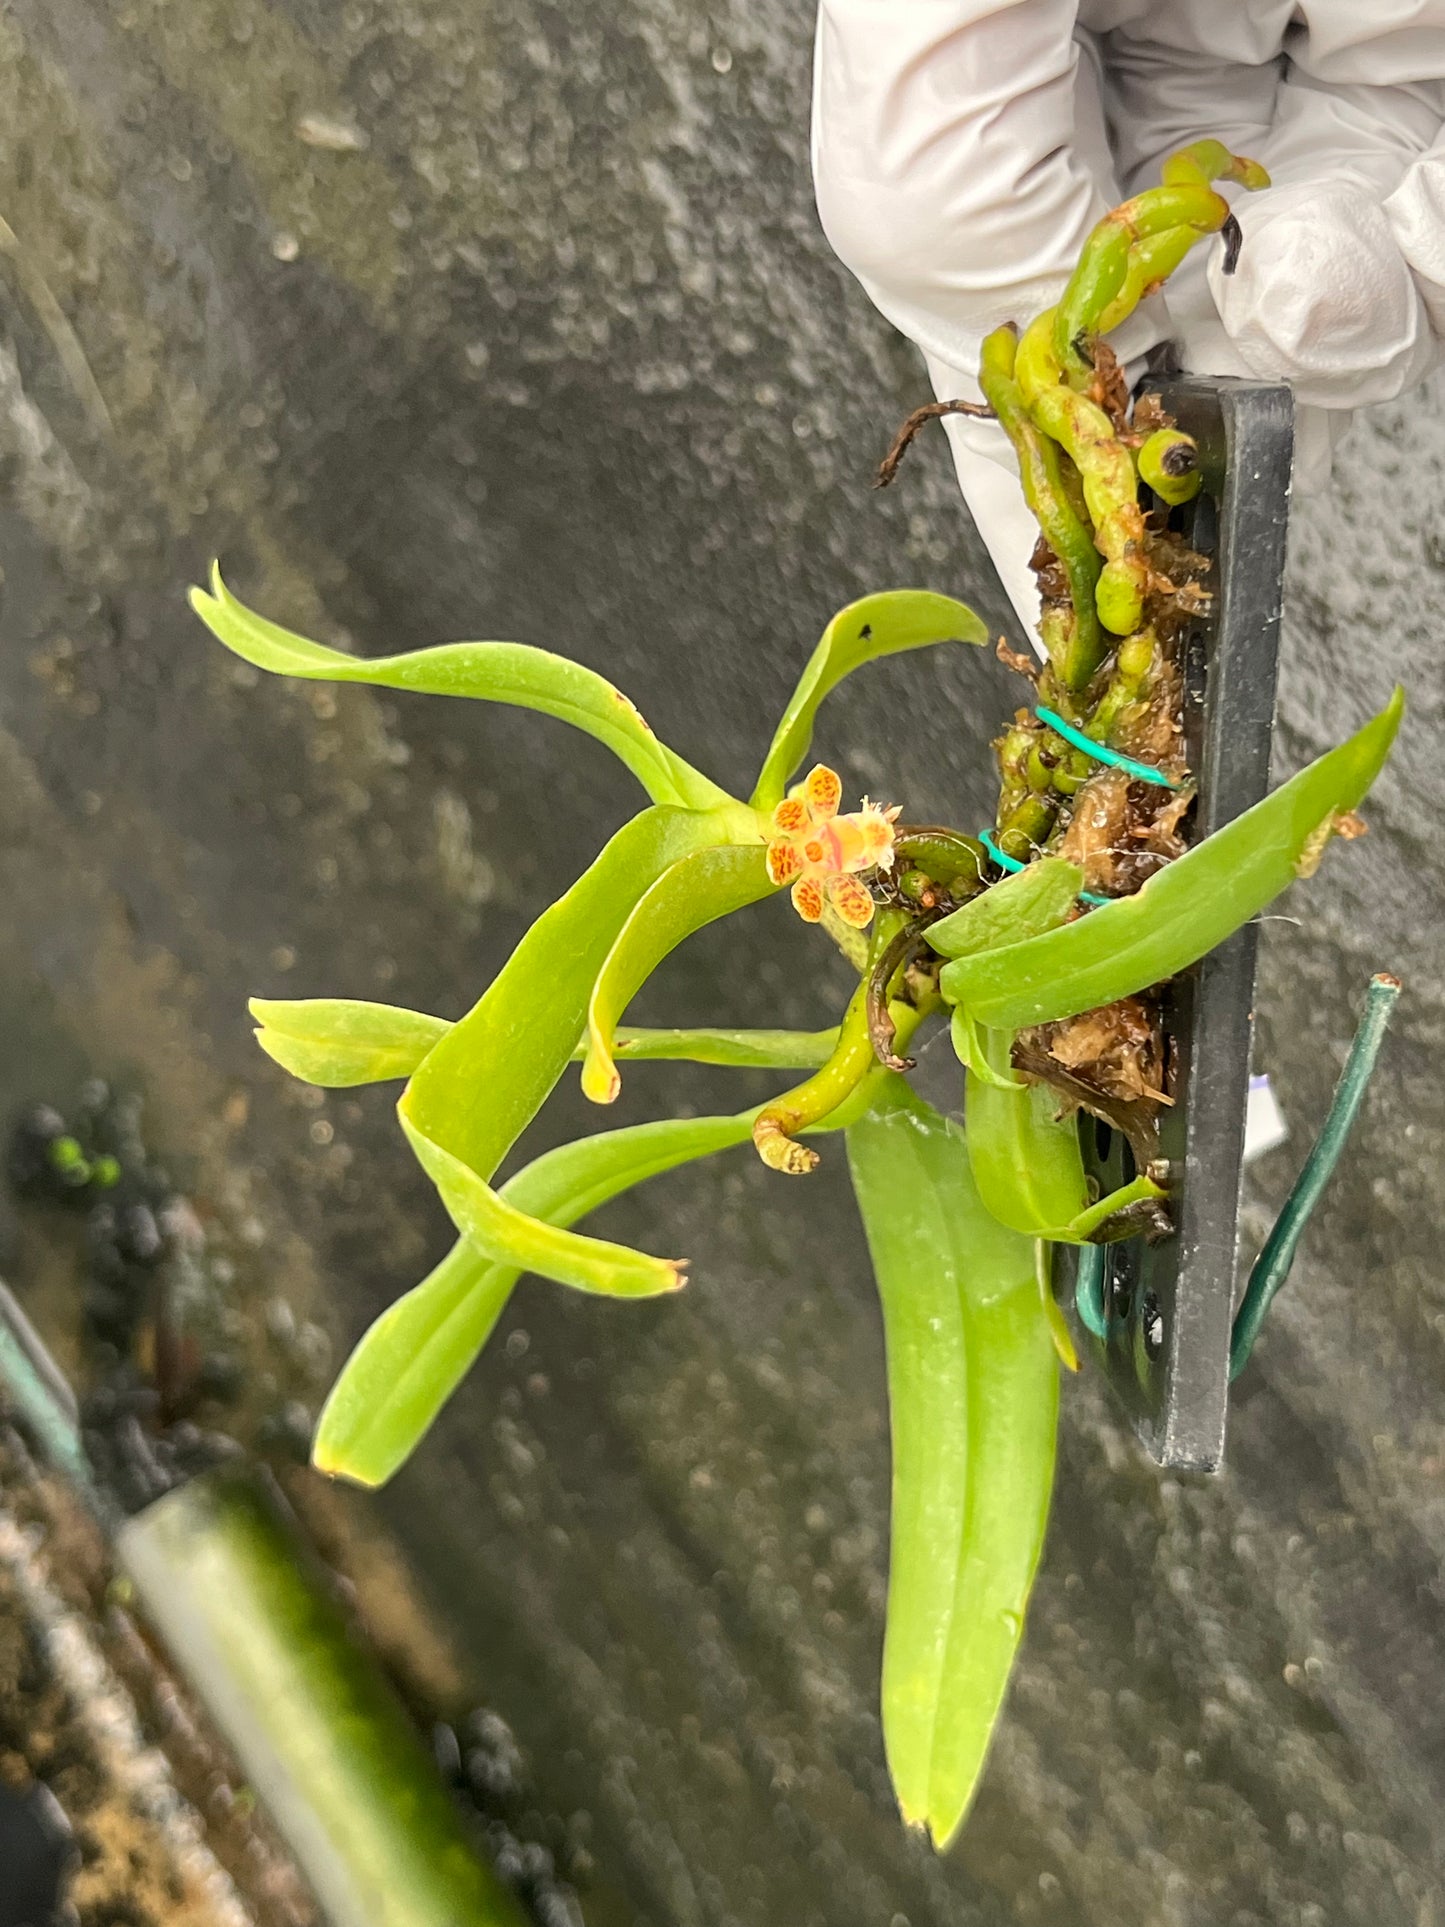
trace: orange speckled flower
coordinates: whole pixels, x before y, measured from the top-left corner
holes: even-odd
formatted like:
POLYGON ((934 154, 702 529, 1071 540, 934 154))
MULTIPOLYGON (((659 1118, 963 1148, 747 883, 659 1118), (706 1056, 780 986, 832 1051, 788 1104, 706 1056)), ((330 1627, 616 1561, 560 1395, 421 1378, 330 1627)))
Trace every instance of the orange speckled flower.
POLYGON ((792 882, 791 899, 801 918, 816 924, 829 903, 843 922, 857 929, 871 922, 875 904, 857 873, 873 869, 892 869, 894 826, 900 807, 885 809, 864 799, 859 812, 838 815, 842 784, 836 772, 819 763, 776 808, 773 815, 774 838, 767 844, 766 859, 769 878, 776 884, 792 882))

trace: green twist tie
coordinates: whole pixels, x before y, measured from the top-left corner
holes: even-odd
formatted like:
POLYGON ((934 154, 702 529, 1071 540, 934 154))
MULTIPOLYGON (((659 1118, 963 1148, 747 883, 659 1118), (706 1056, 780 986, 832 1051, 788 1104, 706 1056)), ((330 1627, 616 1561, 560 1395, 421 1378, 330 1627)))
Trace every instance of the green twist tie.
POLYGON ((1034 712, 1052 731, 1099 763, 1118 769, 1139 780, 1174 790, 1184 786, 1157 768, 1098 743, 1069 723, 1051 708, 1039 705, 1034 712))
MULTIPOLYGON (((979 838, 995 865, 1010 873, 1020 873, 1028 867, 1026 863, 1003 852, 988 829, 979 831, 979 838)), ((1080 901, 1095 905, 1101 905, 1116 900, 1092 892, 1079 891, 1080 901)))

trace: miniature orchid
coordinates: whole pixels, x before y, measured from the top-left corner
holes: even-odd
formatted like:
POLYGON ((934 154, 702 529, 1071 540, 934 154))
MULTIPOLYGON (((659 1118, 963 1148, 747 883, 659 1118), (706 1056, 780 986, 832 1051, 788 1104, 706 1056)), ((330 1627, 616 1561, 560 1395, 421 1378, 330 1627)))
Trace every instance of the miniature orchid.
MULTIPOLYGON (((1041 705, 1018 715, 997 746, 1002 782, 993 826, 977 837, 945 824, 896 825, 900 810, 871 803, 842 815, 839 774, 820 762, 797 784, 823 700, 852 672, 902 651, 989 641, 984 621, 959 601, 919 589, 867 596, 830 621, 783 713, 748 801, 732 796, 657 737, 632 703, 595 671, 524 644, 462 641, 387 657, 361 658, 285 630, 237 601, 217 574, 193 605, 221 642, 273 674, 508 703, 563 720, 608 746, 640 782, 649 804, 613 834, 581 877, 536 919, 477 1002, 457 1020, 348 999, 253 1003, 264 1049, 306 1082, 336 1088, 403 1079, 398 1121, 457 1228, 456 1246, 366 1332, 329 1395, 313 1447, 318 1468, 375 1487, 398 1471, 480 1352, 524 1272, 610 1298, 647 1298, 682 1286, 686 1266, 574 1230, 595 1209, 655 1175, 750 1142, 770 1170, 801 1178, 820 1161, 810 1141, 841 1133, 883 1304, 893 1443, 893 1519, 882 1699, 883 1738, 903 1817, 945 1848, 963 1825, 1009 1679, 1047 1520, 1058 1402, 1057 1355, 1078 1366, 1050 1270, 1054 1248, 1169 1232, 1172 1191, 1188 1178, 1146 1147, 1137 1175, 1102 1197, 1086 1172, 1080 1116, 1115 1122, 1117 1095, 1078 1061, 1049 1057, 1046 1028, 1153 993, 1260 913, 1340 835, 1391 751, 1403 697, 1243 815, 1178 847, 1183 642, 1208 594, 1194 578, 1205 566, 1139 497, 1136 452, 1146 422, 1166 505, 1194 489, 1193 446, 1146 403, 1106 409, 1116 366, 1102 337, 1203 235, 1228 228, 1231 210, 1211 180, 1261 185, 1262 169, 1207 141, 1166 162, 1164 183, 1098 225, 1059 307, 985 342, 980 387, 1018 454, 1025 492, 1043 531, 1044 666, 1023 665, 1041 705), (677 946, 788 886, 798 915, 823 927, 858 975, 837 1024, 818 1031, 622 1028, 633 1002, 677 946), (650 1057, 808 1075, 737 1114, 664 1116, 558 1145, 500 1180, 499 1171, 572 1061, 592 1102, 613 1103, 624 1063, 650 1057), (1097 894, 1069 829, 1118 791, 1120 831, 1153 835, 1152 860, 1097 894), (910 1039, 945 1017, 964 1068, 964 1122, 936 1111, 908 1085, 910 1039)), ((1385 1021, 1377 1013, 1293 1213, 1287 1213, 1236 1335, 1234 1370, 1243 1362, 1356 1105, 1385 1021)), ((1102 1344, 1107 1311, 1081 1264, 1074 1283, 1080 1326, 1102 1344)), ((1398 985, 1384 978, 1370 1008, 1382 1013, 1398 985)), ((522 829, 546 839, 534 801, 522 829)), ((929 404, 923 418, 974 404, 929 404)))

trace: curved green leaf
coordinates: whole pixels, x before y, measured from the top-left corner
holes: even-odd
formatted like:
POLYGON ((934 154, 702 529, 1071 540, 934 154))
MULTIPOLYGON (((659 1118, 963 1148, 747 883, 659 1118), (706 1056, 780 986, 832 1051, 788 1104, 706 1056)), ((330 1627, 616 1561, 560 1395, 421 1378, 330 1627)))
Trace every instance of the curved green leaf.
POLYGON ((621 1080, 613 1058, 613 1031, 630 1002, 662 960, 689 936, 710 923, 774 893, 762 847, 721 846, 693 852, 668 869, 641 898, 620 933, 596 979, 589 1004, 586 1054, 580 1082, 585 1095, 596 1103, 611 1103, 619 1093, 621 1080))
POLYGON ((521 1272, 492 1263, 463 1237, 424 1279, 385 1310, 366 1331, 347 1360, 323 1406, 312 1445, 312 1462, 319 1471, 371 1488, 386 1483, 414 1451, 487 1342, 521 1272))
POLYGON ((415 1155, 436 1186, 448 1213, 461 1234, 494 1260, 580 1290, 610 1297, 647 1297, 680 1289, 686 1281, 686 1259, 660 1259, 627 1247, 553 1226, 519 1208, 482 1179, 473 1168, 436 1141, 420 1132, 403 1111, 401 1121, 415 1155))
POLYGON ((756 840, 755 817, 737 805, 713 813, 657 807, 634 819, 614 836, 584 876, 534 923, 481 1000, 426 1056, 399 1099, 398 1113, 409 1140, 459 1228, 493 1260, 537 1271, 576 1288, 626 1296, 669 1290, 682 1283, 680 1265, 543 1225, 499 1198, 487 1181, 555 1083, 582 1035, 592 984, 637 902, 665 871, 688 854, 715 844, 756 840))
MULTIPOLYGON (((322 1409, 312 1455, 318 1469, 372 1487, 386 1482, 409 1457, 484 1346, 521 1272, 517 1267, 493 1264, 463 1238, 430 1274, 374 1321, 349 1358, 322 1409)), ((732 1116, 666 1120, 600 1134, 556 1148, 518 1172, 501 1190, 508 1204, 556 1227, 568 1226, 631 1187, 679 1165, 749 1141, 756 1109, 732 1116)), ((832 1119, 814 1128, 822 1133, 836 1127, 832 1119)))
POLYGON ((1065 922, 1076 903, 1084 881, 1082 868, 1060 857, 1043 857, 1025 869, 994 884, 953 913, 926 927, 923 933, 932 949, 949 960, 1039 936, 1065 922))
MULTIPOLYGON (((386 1482, 408 1458, 481 1351, 522 1272, 519 1267, 494 1264, 463 1238, 431 1273, 375 1320, 347 1361, 321 1412, 312 1455, 319 1470, 372 1487, 386 1482)), ((663 1121, 601 1134, 560 1147, 529 1164, 503 1187, 502 1196, 515 1209, 557 1227, 567 1227, 627 1189, 678 1165, 748 1141, 752 1112, 738 1116, 663 1121)))
POLYGON ((954 1043, 967 1067, 966 1090, 967 1141, 971 1170, 981 1198, 992 1216, 1011 1230, 1051 1244, 1087 1244, 1114 1215, 1144 1201, 1165 1199, 1165 1191, 1145 1175, 1090 1203, 1075 1116, 1060 1115, 1059 1098, 1045 1084, 1018 1079, 1011 1070, 1012 1034, 970 1024, 963 1006, 955 1006, 953 1018, 954 1043))
POLYGON ((949 641, 983 644, 989 640, 987 626, 967 605, 944 596, 921 590, 900 590, 871 595, 848 605, 832 618, 807 665, 770 746, 751 801, 758 810, 770 811, 783 799, 789 779, 800 766, 809 749, 817 710, 826 696, 853 670, 881 657, 949 641))
POLYGON ((962 1133, 893 1080, 885 1101, 848 1131, 850 1165, 884 1311, 893 1456, 891 1551, 882 1699, 885 1749, 903 1815, 944 1849, 957 1834, 974 1793, 1011 1672, 1047 1522, 1057 1425, 1058 1367, 1036 1272, 1034 1241, 1007 1232, 985 1210, 972 1181, 962 1133))
POLYGON ((951 1012, 950 1031, 954 1051, 960 1063, 978 1082, 1006 1090, 1020 1090, 1024 1088, 1024 1080, 1018 1077, 1007 1064, 997 1070, 990 1061, 989 1053, 984 1044, 980 1027, 975 1024, 964 1006, 955 1004, 951 1012))
POLYGON ((1052 1227, 1067 1225, 1089 1207, 1089 1197, 1075 1117, 1060 1118, 1058 1097, 1041 1083, 1006 1084, 1011 1072, 1012 1033, 977 1026, 969 1037, 975 1058, 965 1078, 967 1147, 973 1181, 989 1213, 1002 1225, 1022 1234, 1041 1236, 1052 1227))
POLYGON ((568 723, 601 741, 630 769, 654 802, 710 809, 728 800, 722 791, 659 741, 630 700, 594 671, 547 651, 511 642, 461 642, 376 658, 358 658, 309 640, 258 615, 232 595, 213 564, 210 594, 196 586, 190 592, 191 607, 222 643, 245 660, 269 672, 308 679, 359 683, 417 692, 482 699, 536 710, 568 723))
MULTIPOLYGON (((274 1060, 302 1080, 325 1088, 340 1088, 410 1077, 435 1043, 452 1029, 451 1021, 403 1008, 349 999, 276 1000, 250 999, 249 1009, 261 1022, 257 1040, 274 1060)), ((623 1061, 688 1061, 725 1067, 794 1070, 822 1066, 837 1043, 837 1027, 813 1032, 761 1029, 627 1029, 613 1034, 613 1056, 623 1061)), ((585 1053, 580 1047, 572 1052, 572 1062, 582 1062, 585 1053)))
POLYGON ((1403 692, 1397 690, 1386 708, 1345 743, 1327 753, 1267 798, 1159 871, 1134 896, 1118 899, 1042 936, 957 959, 945 966, 940 983, 949 1001, 965 1003, 978 1022, 1006 1030, 1063 1018, 1128 996, 1179 973, 1225 940, 1313 865, 1334 816, 1359 805, 1389 754, 1403 711, 1403 692))
POLYGON ((276 1000, 252 998, 247 1007, 258 1020, 257 1042, 278 1064, 302 1080, 326 1088, 343 1088, 411 1076, 430 1049, 452 1028, 446 1020, 404 1008, 355 1000, 334 999, 276 1000))

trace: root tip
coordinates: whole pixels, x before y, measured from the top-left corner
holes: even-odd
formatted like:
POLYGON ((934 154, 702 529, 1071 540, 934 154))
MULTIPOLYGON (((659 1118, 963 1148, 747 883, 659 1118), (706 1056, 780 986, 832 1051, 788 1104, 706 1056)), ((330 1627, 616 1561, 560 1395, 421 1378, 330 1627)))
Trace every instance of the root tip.
POLYGON ((591 1060, 585 1066, 580 1080, 583 1094, 589 1101, 601 1105, 609 1105, 615 1102, 620 1093, 621 1077, 614 1063, 591 1060))
POLYGON ((790 1175, 803 1175, 812 1171, 819 1162, 818 1153, 790 1138, 775 1120, 763 1117, 754 1125, 753 1140, 761 1160, 771 1169, 790 1175))

